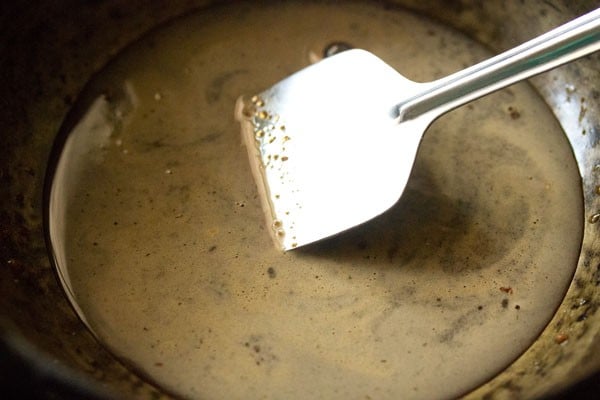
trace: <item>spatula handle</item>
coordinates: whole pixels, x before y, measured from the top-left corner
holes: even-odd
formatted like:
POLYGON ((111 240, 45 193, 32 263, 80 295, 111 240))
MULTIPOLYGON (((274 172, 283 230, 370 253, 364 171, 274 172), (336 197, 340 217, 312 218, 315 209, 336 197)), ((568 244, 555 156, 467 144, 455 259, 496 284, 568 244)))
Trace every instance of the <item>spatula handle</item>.
POLYGON ((597 9, 525 43, 480 63, 439 80, 426 84, 425 91, 396 106, 398 115, 400 121, 406 121, 428 113, 434 118, 448 111, 492 92, 592 53, 600 49, 600 9, 597 9))

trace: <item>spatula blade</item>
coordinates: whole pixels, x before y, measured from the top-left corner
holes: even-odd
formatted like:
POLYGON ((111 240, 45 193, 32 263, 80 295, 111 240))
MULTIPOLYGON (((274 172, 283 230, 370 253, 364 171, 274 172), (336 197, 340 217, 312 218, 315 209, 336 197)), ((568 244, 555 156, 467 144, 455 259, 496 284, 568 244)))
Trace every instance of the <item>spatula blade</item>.
POLYGON ((242 125, 242 132, 269 226, 276 244, 286 251, 331 236, 360 224, 379 215, 397 202, 407 182, 425 125, 399 131, 392 110, 398 97, 417 91, 417 83, 407 80, 379 58, 364 50, 350 50, 331 57, 298 72, 251 99, 238 103, 238 118, 242 125))

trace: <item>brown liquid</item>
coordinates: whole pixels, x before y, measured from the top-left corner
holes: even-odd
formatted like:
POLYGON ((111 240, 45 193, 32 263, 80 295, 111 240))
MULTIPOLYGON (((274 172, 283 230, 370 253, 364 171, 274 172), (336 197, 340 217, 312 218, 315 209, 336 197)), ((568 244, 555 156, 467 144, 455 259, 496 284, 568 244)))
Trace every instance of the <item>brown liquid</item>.
POLYGON ((59 272, 70 297, 84 321, 107 347, 165 389, 189 398, 322 398, 359 399, 452 397, 472 389, 503 369, 529 346, 550 319, 569 284, 579 250, 582 214, 581 191, 576 166, 566 139, 544 103, 530 87, 523 83, 461 108, 436 121, 425 136, 409 185, 397 206, 370 223, 335 238, 284 254, 273 249, 232 109, 239 95, 256 93, 309 63, 330 43, 340 40, 371 51, 413 80, 426 81, 445 75, 490 56, 482 47, 455 32, 411 14, 358 3, 339 5, 296 4, 292 2, 268 6, 240 5, 207 10, 173 22, 130 47, 94 78, 80 99, 76 126, 71 130, 55 174, 50 204, 50 232, 59 272))

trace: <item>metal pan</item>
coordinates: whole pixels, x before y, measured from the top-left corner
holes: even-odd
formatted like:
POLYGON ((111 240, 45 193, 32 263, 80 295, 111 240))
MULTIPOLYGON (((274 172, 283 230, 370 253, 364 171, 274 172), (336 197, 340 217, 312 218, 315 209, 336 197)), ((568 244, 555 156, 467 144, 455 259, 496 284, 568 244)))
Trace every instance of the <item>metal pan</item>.
MULTIPOLYGON (((3 40, 0 46, 0 69, 3 82, 0 88, 0 121, 4 150, 0 155, 0 373, 0 389, 9 394, 67 398, 158 398, 169 396, 128 369, 103 348, 87 330, 68 302, 54 274, 45 245, 42 222, 42 195, 45 172, 54 138, 75 99, 91 75, 102 67, 120 50, 152 28, 168 20, 209 3, 205 1, 160 1, 150 2, 109 0, 100 2, 66 1, 58 2, 39 1, 35 5, 5 4, 0 9, 0 29, 3 40)), ((534 79, 532 83, 555 113, 571 145, 581 174, 584 204, 583 239, 576 271, 566 296, 545 330, 530 348, 503 372, 465 396, 469 398, 537 398, 558 395, 569 389, 578 393, 590 387, 600 368, 600 259, 599 245, 600 203, 600 154, 598 148, 600 133, 600 56, 596 55, 534 79), (567 92, 578 93, 567 100, 567 92), (586 379, 582 388, 576 384, 586 379)), ((502 2, 406 0, 388 3, 390 8, 399 5, 431 16, 468 34, 498 52, 515 45, 597 7, 596 1, 568 1, 502 2)))

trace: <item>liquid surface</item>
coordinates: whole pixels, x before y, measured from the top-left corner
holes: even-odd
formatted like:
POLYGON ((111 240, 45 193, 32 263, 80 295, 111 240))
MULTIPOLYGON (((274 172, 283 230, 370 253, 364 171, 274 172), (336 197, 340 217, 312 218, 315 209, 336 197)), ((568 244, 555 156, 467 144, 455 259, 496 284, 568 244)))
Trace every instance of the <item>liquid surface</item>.
POLYGON ((49 207, 49 230, 58 270, 66 290, 81 317, 100 340, 119 357, 171 393, 197 399, 310 398, 350 399, 447 398, 462 394, 494 376, 524 351, 549 321, 569 284, 579 251, 582 214, 579 178, 567 141, 546 106, 527 84, 516 85, 437 119, 425 136, 408 186, 398 205, 372 222, 329 240, 284 254, 273 248, 232 109, 239 95, 257 93, 319 57, 329 44, 340 41, 371 51, 414 81, 429 81, 489 57, 485 49, 457 33, 410 14, 357 3, 334 5, 280 3, 270 6, 240 5, 203 11, 173 22, 128 48, 90 82, 66 124, 66 139, 52 184, 49 207))

